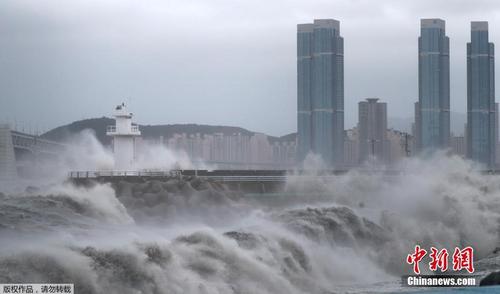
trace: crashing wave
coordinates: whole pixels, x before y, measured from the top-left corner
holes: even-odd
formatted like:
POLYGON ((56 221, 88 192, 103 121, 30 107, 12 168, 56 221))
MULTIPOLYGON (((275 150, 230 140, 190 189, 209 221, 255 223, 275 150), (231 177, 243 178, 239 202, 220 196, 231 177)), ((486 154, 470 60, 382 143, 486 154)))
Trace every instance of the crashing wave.
POLYGON ((403 260, 415 245, 445 247, 472 245, 475 249, 478 269, 481 273, 499 268, 498 254, 491 254, 499 244, 498 224, 500 220, 500 186, 497 176, 486 176, 475 171, 466 163, 452 159, 434 160, 432 167, 418 162, 406 162, 408 172, 391 178, 378 175, 353 172, 324 181, 318 178, 290 180, 287 186, 293 193, 293 200, 282 197, 272 205, 213 182, 193 178, 137 183, 119 182, 113 186, 98 184, 87 188, 62 185, 30 190, 19 194, 0 195, 0 282, 73 282, 80 293, 330 293, 347 285, 352 292, 363 288, 356 285, 395 280, 410 270, 403 260))

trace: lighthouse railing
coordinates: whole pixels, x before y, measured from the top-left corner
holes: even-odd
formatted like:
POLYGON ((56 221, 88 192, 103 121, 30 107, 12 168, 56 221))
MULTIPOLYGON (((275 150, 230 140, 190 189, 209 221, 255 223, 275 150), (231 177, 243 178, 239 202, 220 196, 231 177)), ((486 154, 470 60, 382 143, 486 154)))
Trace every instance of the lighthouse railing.
POLYGON ((116 126, 114 125, 110 125, 106 127, 106 132, 109 133, 115 133, 116 131, 116 126))
POLYGON ((122 134, 127 135, 139 135, 141 134, 138 125, 132 125, 130 131, 128 132, 123 132, 123 130, 120 130, 120 133, 117 132, 116 125, 110 125, 106 127, 106 131, 107 135, 118 135, 122 134))

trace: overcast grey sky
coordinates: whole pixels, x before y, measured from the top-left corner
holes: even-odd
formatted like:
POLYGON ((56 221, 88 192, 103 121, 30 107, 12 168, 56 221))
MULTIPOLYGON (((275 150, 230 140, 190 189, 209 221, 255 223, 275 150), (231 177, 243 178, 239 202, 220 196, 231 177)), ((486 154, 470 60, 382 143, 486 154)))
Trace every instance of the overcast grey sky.
POLYGON ((390 0, 384 1, 362 0, 266 0, 165 0, 0 0, 0 121, 16 121, 32 128, 47 129, 79 119, 109 115, 116 103, 128 102, 139 123, 150 124, 192 123, 234 125, 275 135, 282 135, 296 130, 296 23, 312 22, 314 18, 334 18, 340 20, 345 44, 345 90, 346 128, 357 122, 357 102, 366 97, 379 97, 388 103, 389 117, 413 117, 413 104, 417 98, 417 42, 420 18, 438 17, 445 19, 451 47, 451 111, 466 112, 466 43, 470 38, 470 20, 486 20, 490 22, 490 41, 500 43, 500 0, 390 0))

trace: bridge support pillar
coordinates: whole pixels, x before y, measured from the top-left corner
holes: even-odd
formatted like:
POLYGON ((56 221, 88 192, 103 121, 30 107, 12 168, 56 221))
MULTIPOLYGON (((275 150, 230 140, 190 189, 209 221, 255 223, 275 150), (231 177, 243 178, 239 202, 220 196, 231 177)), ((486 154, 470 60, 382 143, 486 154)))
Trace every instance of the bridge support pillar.
POLYGON ((11 131, 9 125, 5 124, 0 124, 0 187, 5 187, 8 183, 12 184, 17 178, 17 172, 15 155, 14 148, 11 131))

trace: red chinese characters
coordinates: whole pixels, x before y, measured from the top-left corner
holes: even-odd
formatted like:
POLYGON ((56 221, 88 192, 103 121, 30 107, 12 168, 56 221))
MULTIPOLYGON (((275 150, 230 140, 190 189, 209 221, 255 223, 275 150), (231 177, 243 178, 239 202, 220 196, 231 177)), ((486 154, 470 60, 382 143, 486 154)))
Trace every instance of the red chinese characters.
POLYGON ((441 272, 445 272, 448 268, 448 256, 449 256, 448 252, 446 248, 444 248, 439 251, 435 247, 431 247, 431 252, 430 256, 432 260, 429 264, 429 267, 431 271, 437 271, 438 268, 440 268, 441 272))
POLYGON ((458 271, 464 269, 466 269, 469 273, 473 273, 474 271, 473 260, 473 248, 469 246, 461 250, 457 247, 455 248, 453 256, 453 269, 454 271, 458 271))
POLYGON ((421 249, 419 245, 416 245, 415 248, 415 253, 407 256, 407 263, 409 264, 413 264, 413 269, 416 274, 419 274, 420 272, 419 266, 419 262, 424 258, 427 253, 427 252, 425 249, 421 249))
MULTIPOLYGON (((455 248, 452 258, 453 265, 452 269, 455 271, 466 270, 470 273, 474 273, 473 256, 473 248, 469 246, 461 250, 459 248, 455 248)), ((439 250, 435 247, 431 247, 429 256, 431 260, 429 263, 429 267, 430 271, 437 271, 438 269, 442 272, 448 271, 448 262, 449 254, 446 248, 439 250)), ((419 262, 427 255, 427 251, 423 249, 418 245, 416 244, 414 253, 407 256, 407 263, 413 265, 413 270, 415 274, 420 274, 419 262)))

